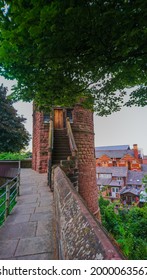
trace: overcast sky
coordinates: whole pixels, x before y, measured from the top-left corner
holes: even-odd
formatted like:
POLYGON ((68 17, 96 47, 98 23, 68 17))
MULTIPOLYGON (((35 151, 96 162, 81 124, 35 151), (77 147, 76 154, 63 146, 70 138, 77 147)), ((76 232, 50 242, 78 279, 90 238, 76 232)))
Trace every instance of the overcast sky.
MULTIPOLYGON (((94 116, 95 140, 95 146, 123 145, 127 144, 131 146, 131 148, 133 144, 138 144, 138 147, 143 149, 143 153, 147 155, 147 130, 146 126, 147 120, 147 106, 143 108, 134 107, 130 108, 124 108, 119 112, 114 113, 108 117, 104 117, 94 116)), ((32 104, 30 103, 19 102, 14 104, 14 107, 18 110, 18 114, 23 115, 27 120, 25 124, 27 130, 32 134, 32 104)), ((0 84, 2 83, 7 86, 10 92, 11 87, 14 82, 4 80, 4 78, 0 76, 0 84)), ((32 147, 31 142, 29 148, 30 150, 32 147)))

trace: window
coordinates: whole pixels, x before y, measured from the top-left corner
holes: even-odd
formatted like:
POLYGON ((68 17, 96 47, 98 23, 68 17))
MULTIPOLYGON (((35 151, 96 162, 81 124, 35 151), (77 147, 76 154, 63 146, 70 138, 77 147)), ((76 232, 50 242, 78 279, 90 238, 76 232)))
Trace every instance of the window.
POLYGON ((116 177, 117 181, 121 181, 122 179, 122 177, 117 177, 117 179, 116 177))
POLYGON ((115 187, 113 187, 112 190, 113 193, 118 193, 119 192, 119 188, 115 187))
POLYGON ((50 115, 48 114, 44 114, 43 119, 43 121, 45 124, 50 122, 50 115))
POLYGON ((73 123, 72 109, 67 109, 66 115, 69 119, 71 124, 72 123, 73 123))
POLYGON ((111 178, 112 177, 111 174, 99 174, 99 178, 111 178))

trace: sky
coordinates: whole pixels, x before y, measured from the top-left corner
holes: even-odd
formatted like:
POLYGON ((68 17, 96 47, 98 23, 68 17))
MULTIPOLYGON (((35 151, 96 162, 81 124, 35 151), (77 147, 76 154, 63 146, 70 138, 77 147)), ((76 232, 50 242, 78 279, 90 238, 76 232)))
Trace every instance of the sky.
MULTIPOLYGON (((134 144, 138 144, 138 148, 142 149, 144 155, 147 155, 147 130, 146 126, 147 120, 147 106, 143 108, 141 107, 135 107, 129 108, 125 107, 118 112, 116 112, 109 116, 105 117, 101 117, 94 115, 94 121, 95 143, 96 147, 100 146, 123 145, 130 145, 131 148, 134 144)), ((17 110, 19 115, 23 115, 27 120, 25 124, 26 129, 32 134, 32 103, 20 102, 14 103, 14 106, 17 110)), ((0 77, 0 84, 2 83, 8 87, 9 93, 14 82, 5 80, 3 77, 0 77)), ((28 149, 31 150, 32 148, 32 143, 30 142, 28 149)))

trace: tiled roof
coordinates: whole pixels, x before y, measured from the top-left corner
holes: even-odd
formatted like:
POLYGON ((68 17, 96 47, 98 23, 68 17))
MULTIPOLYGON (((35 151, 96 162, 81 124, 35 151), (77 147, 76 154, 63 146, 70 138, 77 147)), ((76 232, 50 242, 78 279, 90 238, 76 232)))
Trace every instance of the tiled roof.
POLYGON ((139 195, 141 191, 141 189, 139 188, 129 187, 125 187, 120 191, 120 195, 123 194, 129 193, 139 196, 139 195))
POLYGON ((96 173, 107 174, 112 174, 113 177, 127 177, 127 169, 128 171, 127 167, 96 167, 96 173))
POLYGON ((122 187, 123 185, 123 181, 121 180, 119 184, 119 181, 110 179, 102 178, 98 178, 97 181, 97 185, 102 186, 100 185, 105 186, 107 186, 114 187, 112 186, 117 187, 122 187))
POLYGON ((123 180, 117 181, 119 180, 112 180, 109 185, 109 186, 122 187, 123 185, 123 180))
POLYGON ((98 178, 97 181, 97 185, 98 185, 102 186, 100 185, 104 186, 108 186, 110 184, 111 180, 111 179, 102 178, 98 178))
POLYGON ((119 150, 129 150, 130 148, 130 146, 128 145, 117 145, 113 146, 103 146, 97 147, 94 149, 101 151, 99 150, 104 150, 102 151, 107 150, 116 150, 114 151, 119 150))
POLYGON ((129 154, 132 156, 134 156, 134 152, 131 150, 96 150, 95 153, 96 158, 100 158, 101 156, 106 155, 113 159, 113 158, 117 158, 121 159, 124 155, 129 154))
POLYGON ((143 172, 147 174, 147 164, 141 164, 141 168, 143 172))
POLYGON ((142 179, 144 176, 144 172, 140 171, 133 171, 129 170, 128 172, 127 185, 142 185, 142 179))

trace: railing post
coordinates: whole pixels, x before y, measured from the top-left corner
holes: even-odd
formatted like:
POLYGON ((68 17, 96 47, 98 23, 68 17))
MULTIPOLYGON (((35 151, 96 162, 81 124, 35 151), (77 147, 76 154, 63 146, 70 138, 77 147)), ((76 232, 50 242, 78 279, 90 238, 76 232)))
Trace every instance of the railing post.
POLYGON ((20 194, 20 172, 17 177, 17 196, 21 195, 20 194))
POLYGON ((8 215, 9 215, 9 211, 10 199, 10 190, 9 183, 6 187, 6 200, 5 209, 6 207, 5 212, 5 221, 8 215))

